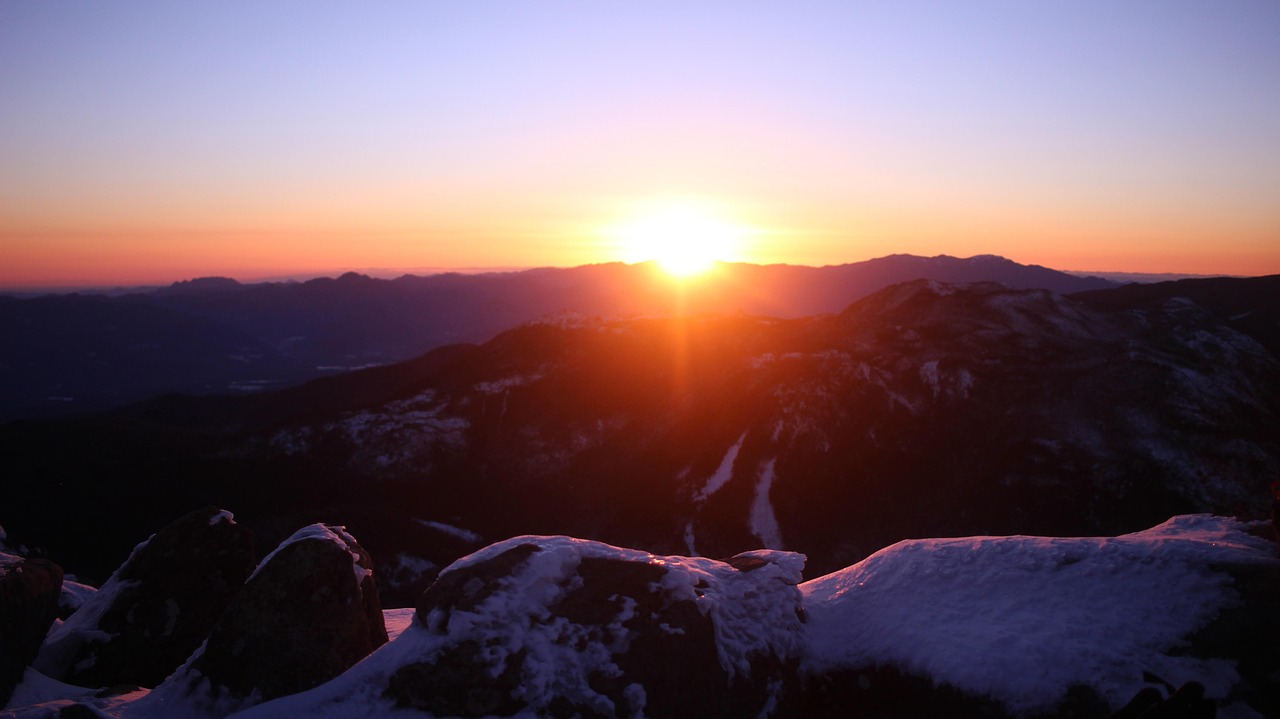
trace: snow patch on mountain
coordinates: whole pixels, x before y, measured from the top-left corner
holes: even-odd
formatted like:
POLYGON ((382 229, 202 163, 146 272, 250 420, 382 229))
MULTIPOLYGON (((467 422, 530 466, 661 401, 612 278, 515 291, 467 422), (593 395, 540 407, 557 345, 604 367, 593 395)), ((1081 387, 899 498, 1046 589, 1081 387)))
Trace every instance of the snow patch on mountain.
POLYGON ((696 547, 696 539, 693 520, 689 520, 686 524, 684 529, 683 538, 689 556, 699 556, 696 547))
POLYGON ((407 399, 392 401, 375 408, 345 414, 336 420, 319 425, 305 425, 286 428, 273 433, 266 441, 267 451, 287 456, 304 455, 329 442, 337 441, 353 446, 348 463, 365 467, 386 470, 413 468, 422 472, 430 467, 433 456, 441 450, 455 452, 466 446, 467 433, 471 426, 468 420, 451 412, 449 402, 439 399, 435 390, 427 390, 407 399))
MULTIPOLYGON (((424 438, 433 443, 463 445, 464 439, 463 434, 470 424, 464 419, 445 415, 445 404, 435 402, 435 392, 428 391, 410 399, 391 402, 374 411, 362 411, 346 418, 336 425, 326 425, 325 430, 340 429, 353 442, 359 444, 392 441, 421 442, 424 438)), ((386 463, 396 460, 397 456, 387 456, 386 463)))
POLYGON ((468 542, 480 542, 483 538, 478 534, 469 530, 437 521, 421 519, 413 520, 420 525, 468 542))
POLYGON ((776 378, 770 380, 773 385, 771 392, 779 414, 772 427, 771 441, 791 448, 802 438, 815 445, 823 452, 831 451, 831 439, 828 431, 831 427, 831 418, 843 414, 842 406, 853 388, 871 372, 870 367, 862 363, 855 364, 847 352, 836 350, 829 350, 813 353, 789 353, 783 357, 791 363, 776 378))
POLYGON ((760 540, 765 548, 773 550, 784 549, 780 528, 769 496, 775 477, 776 458, 768 461, 762 465, 758 476, 749 519, 749 524, 752 534, 760 540))
POLYGON ((704 485, 694 496, 694 502, 699 503, 704 502, 718 491, 732 478, 733 468, 740 450, 746 438, 745 432, 727 451, 718 467, 708 479, 704 485))
POLYGON ((971 372, 964 368, 959 368, 953 371, 940 370, 940 361, 935 359, 924 362, 919 369, 919 377, 932 392, 932 396, 936 399, 943 396, 959 399, 968 399, 974 384, 974 378, 971 372))
POLYGON ((474 387, 475 391, 483 395, 494 395, 508 391, 514 388, 527 386, 543 378, 541 372, 527 375, 518 375, 498 380, 477 383, 474 387))

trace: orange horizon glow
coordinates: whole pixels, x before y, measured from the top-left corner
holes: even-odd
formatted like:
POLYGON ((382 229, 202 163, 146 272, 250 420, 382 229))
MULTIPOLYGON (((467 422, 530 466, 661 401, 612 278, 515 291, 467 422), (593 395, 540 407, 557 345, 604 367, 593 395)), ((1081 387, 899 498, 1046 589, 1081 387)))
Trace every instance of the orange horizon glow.
POLYGON ((163 284, 204 276, 228 276, 245 282, 376 269, 378 274, 500 270, 656 260, 675 275, 695 275, 716 261, 819 266, 853 263, 893 254, 969 256, 988 253, 1064 271, 1253 276, 1280 274, 1280 243, 1262 221, 1215 226, 1208 222, 1156 223, 1126 216, 1070 221, 1055 219, 1052 212, 1014 214, 935 212, 936 220, 905 212, 824 213, 819 205, 780 208, 694 195, 623 197, 584 203, 586 211, 577 216, 568 209, 496 221, 489 214, 455 215, 451 221, 404 218, 393 223, 369 221, 364 230, 353 216, 325 223, 279 220, 237 227, 228 221, 157 225, 102 222, 104 229, 70 226, 36 228, 0 219, 0 288, 106 287, 163 284))
POLYGON ((1225 256, 1209 237, 1187 243, 1192 248, 1170 251, 1170 244, 1132 234, 1117 242, 1096 241, 1062 229, 1047 243, 1024 243, 998 238, 985 243, 969 237, 949 240, 918 236, 923 232, 860 231, 819 233, 801 229, 775 230, 690 217, 632 214, 630 219, 576 231, 565 229, 528 239, 503 242, 478 229, 421 241, 411 233, 303 232, 82 232, 0 233, 0 289, 116 287, 166 284, 196 277, 225 276, 248 282, 304 276, 333 276, 345 271, 360 271, 385 276, 461 271, 502 271, 538 267, 565 267, 613 262, 633 263, 656 260, 673 276, 691 276, 707 270, 715 262, 822 266, 853 263, 893 254, 969 256, 995 253, 1019 263, 1066 271, 1253 276, 1280 274, 1280 249, 1267 238, 1260 238, 1225 256), (710 235, 705 243, 698 242, 699 224, 710 235))
POLYGON ((823 201, 781 203, 728 193, 627 194, 584 197, 567 191, 518 200, 491 199, 494 211, 475 198, 453 197, 452 207, 414 213, 394 212, 391 203, 370 208, 320 207, 299 201, 289 214, 249 214, 242 222, 199 206, 141 221, 86 207, 56 223, 18 212, 0 214, 0 287, 8 289, 115 287, 166 284, 195 277, 225 276, 246 282, 375 270, 377 275, 549 267, 657 260, 674 275, 695 275, 715 261, 819 266, 853 263, 893 254, 971 256, 985 253, 1065 271, 1251 276, 1280 274, 1280 241, 1266 216, 1240 215, 1230 222, 1184 210, 1154 222, 1150 213, 1132 210, 1087 214, 1087 208, 1069 206, 985 207, 960 193, 943 203, 941 194, 919 208, 857 205, 835 211, 823 201))
POLYGON ((217 274, 248 281, 366 268, 447 269, 558 267, 657 259, 676 273, 694 274, 713 260, 817 266, 859 262, 892 254, 969 256, 991 254, 1059 270, 1210 275, 1280 275, 1280 151, 1275 120, 1280 114, 1280 6, 1262 3, 1186 7, 1152 22, 1151 6, 1100 2, 944 4, 923 15, 898 2, 818 3, 801 12, 782 4, 655 3, 555 5, 516 0, 497 13, 471 5, 390 1, 376 10, 330 1, 308 14, 277 3, 131 4, 0 3, 0 288, 143 286, 217 274))
MULTIPOLYGON (((152 262, 138 262, 136 256, 116 256, 109 252, 75 251, 72 256, 46 257, 19 265, 8 262, 13 253, 0 251, 0 290, 109 288, 162 285, 209 276, 225 276, 247 283, 336 276, 350 271, 385 278, 406 274, 483 273, 527 270, 536 267, 567 267, 625 262, 633 265, 658 259, 627 261, 620 257, 574 257, 562 262, 507 257, 467 257, 452 261, 423 261, 416 257, 363 260, 355 256, 334 255, 328 262, 322 258, 293 262, 273 254, 263 257, 246 256, 230 262, 226 257, 158 257, 152 262)), ((1075 253, 1058 257, 976 249, 915 249, 897 244, 875 248, 859 243, 864 252, 842 256, 818 256, 799 258, 759 251, 753 257, 722 261, 730 264, 822 266, 852 264, 890 255, 971 257, 975 255, 999 255, 1024 265, 1037 265, 1072 273, 1124 273, 1158 275, 1255 276, 1280 274, 1280 263, 1267 251, 1225 262, 1209 249, 1197 255, 1155 262, 1137 253, 1128 257, 1115 253, 1075 253)), ((681 264, 682 260, 660 261, 666 273, 691 279, 712 269, 720 259, 681 264)))

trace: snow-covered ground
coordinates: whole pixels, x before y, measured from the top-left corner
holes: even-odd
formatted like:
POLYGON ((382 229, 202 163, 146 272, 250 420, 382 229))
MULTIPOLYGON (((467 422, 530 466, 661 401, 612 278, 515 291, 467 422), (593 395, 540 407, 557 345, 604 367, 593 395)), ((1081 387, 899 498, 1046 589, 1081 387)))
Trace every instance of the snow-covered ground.
MULTIPOLYGON (((1236 601, 1229 575, 1209 569, 1216 564, 1279 563, 1274 544, 1247 533, 1239 521, 1205 515, 1180 516, 1150 530, 1112 538, 981 537, 903 541, 847 569, 801 584, 810 619, 806 627, 810 671, 887 664, 957 687, 967 693, 991 696, 1017 715, 1048 709, 1074 684, 1089 686, 1117 709, 1143 687, 1144 670, 1177 685, 1193 679, 1204 684, 1210 697, 1225 696, 1239 677, 1232 662, 1221 659, 1202 659, 1171 652, 1189 635, 1236 601)), ((1236 706, 1218 716, 1259 716, 1246 707, 1236 706)))
MULTIPOLYGON (((696 597, 714 621, 721 662, 730 672, 743 669, 747 652, 766 645, 803 658, 803 671, 817 673, 885 664, 998 702, 1014 715, 1031 715, 1051 709, 1073 685, 1088 685, 1116 710, 1144 686, 1144 671, 1176 685, 1191 679, 1205 684, 1209 698, 1225 697, 1240 678, 1231 660, 1193 657, 1177 650, 1187 637, 1240 600, 1222 566, 1280 566, 1274 543, 1256 536, 1240 520, 1204 515, 1178 516, 1153 529, 1117 537, 1051 538, 1024 536, 913 540, 897 543, 848 568, 798 586, 807 619, 802 625, 782 597, 761 595, 759 578, 703 558, 664 557, 563 537, 518 538, 495 544, 455 563, 453 571, 496 556, 522 543, 535 542, 541 549, 512 573, 510 587, 472 610, 426 617, 431 629, 413 620, 412 609, 385 612, 391 641, 339 677, 308 692, 274 700, 234 715, 241 718, 427 716, 419 712, 395 709, 383 692, 397 668, 429 658, 447 642, 474 639, 500 652, 522 652, 529 657, 522 691, 535 707, 548 692, 588 693, 591 688, 575 684, 576 668, 611 661, 605 647, 572 648, 557 632, 574 631, 560 622, 527 622, 556 598, 584 556, 660 563, 669 568, 662 590, 696 597)), ((42 716, 18 707, 76 697, 90 701, 84 689, 58 684, 29 669, 4 717, 42 716)), ((802 555, 759 551, 780 578, 779 590, 799 579, 802 555)), ((107 716, 131 716, 129 708, 142 694, 93 701, 107 716)), ((166 707, 151 701, 149 719, 188 716, 180 700, 166 707)), ((1240 702, 1219 708, 1222 719, 1261 716, 1240 702)))

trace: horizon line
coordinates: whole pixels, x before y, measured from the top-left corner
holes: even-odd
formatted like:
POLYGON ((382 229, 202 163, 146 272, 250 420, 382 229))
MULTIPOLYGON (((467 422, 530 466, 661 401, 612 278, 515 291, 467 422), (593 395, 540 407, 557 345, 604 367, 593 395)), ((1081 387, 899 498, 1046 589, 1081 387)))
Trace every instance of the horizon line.
MULTIPOLYGON (((302 283, 319 279, 335 279, 347 274, 357 274, 375 279, 390 280, 408 276, 428 277, 452 274, 474 275, 493 274, 511 274, 540 270, 567 270, 593 266, 622 265, 632 266, 650 264, 655 260, 632 262, 614 260, 573 265, 512 265, 447 267, 429 266, 389 267, 339 267, 326 270, 277 273, 236 277, 219 273, 191 276, 164 282, 108 283, 72 280, 45 284, 6 284, 0 280, 0 295, 22 295, 95 293, 108 294, 152 291, 194 281, 213 279, 227 279, 243 285, 302 283)), ((893 253, 887 255, 835 264, 811 265, 780 262, 768 263, 733 261, 716 261, 720 265, 785 266, 817 269, 847 265, 903 256, 929 259, 949 257, 964 260, 986 257, 997 258, 1028 267, 1038 266, 1067 274, 1085 277, 1092 276, 1106 279, 1108 275, 1136 278, 1149 278, 1153 281, 1222 277, 1241 278, 1267 275, 1243 275, 1223 273, 1148 272, 1125 270, 1093 270, 1063 269, 1030 263, 1026 264, 1000 255, 980 253, 964 257, 944 254, 934 255, 915 255, 911 253, 893 253)))

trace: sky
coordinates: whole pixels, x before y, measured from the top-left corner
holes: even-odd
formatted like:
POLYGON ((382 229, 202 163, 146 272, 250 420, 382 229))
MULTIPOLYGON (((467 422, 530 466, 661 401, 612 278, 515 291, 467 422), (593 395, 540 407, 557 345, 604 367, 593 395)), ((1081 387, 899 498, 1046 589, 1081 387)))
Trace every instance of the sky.
POLYGON ((994 254, 1058 269, 1253 275, 1280 273, 1280 3, 1273 0, 966 2, 716 2, 414 1, 234 0, 215 2, 8 0, 0 5, 0 287, 156 283, 215 274, 247 279, 363 268, 518 268, 646 259, 635 233, 671 205, 701 208, 702 225, 733 228, 735 240, 717 259, 824 266, 893 254, 994 254))

